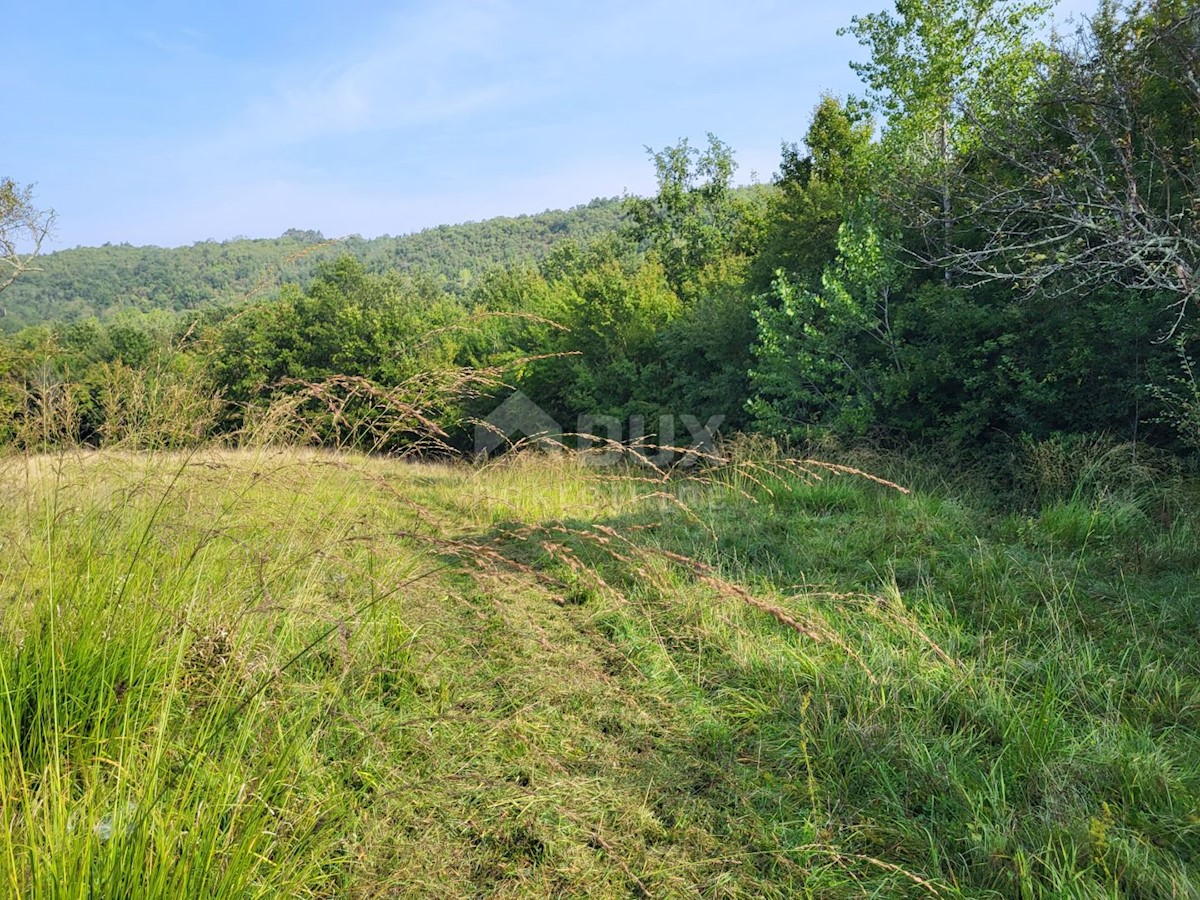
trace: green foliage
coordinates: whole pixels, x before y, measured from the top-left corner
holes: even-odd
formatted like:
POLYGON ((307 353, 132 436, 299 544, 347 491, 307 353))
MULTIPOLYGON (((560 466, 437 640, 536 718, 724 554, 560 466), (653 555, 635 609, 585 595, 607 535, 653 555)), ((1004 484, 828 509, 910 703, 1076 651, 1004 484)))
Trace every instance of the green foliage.
POLYGON ((887 390, 884 380, 904 375, 892 321, 893 294, 903 285, 903 275, 873 223, 862 220, 844 224, 839 230, 837 260, 825 270, 819 291, 809 291, 793 284, 781 270, 771 294, 765 297, 755 314, 758 330, 752 379, 757 392, 749 407, 761 425, 771 432, 798 438, 812 426, 822 426, 860 437, 874 424, 880 396, 887 390))
POLYGON ((979 133, 982 96, 996 103, 1008 92, 1010 99, 1021 94, 1033 75, 1043 49, 1034 38, 1051 3, 1022 0, 897 0, 894 14, 888 10, 854 17, 848 31, 872 52, 868 61, 850 63, 867 87, 869 97, 888 122, 888 136, 915 150, 914 144, 932 138, 942 144, 933 150, 945 160, 948 153, 968 150, 979 133), (970 118, 962 114, 967 107, 973 112, 970 118))
POLYGON ((1024 434, 1043 440, 1055 433, 1114 433, 1133 441, 1144 437, 1160 443, 1171 437, 1152 425, 1157 404, 1145 385, 1163 380, 1171 365, 1170 348, 1154 340, 1162 319, 1152 297, 1109 290, 1079 296, 1026 298, 1003 285, 969 288, 927 282, 897 314, 896 327, 905 336, 902 357, 908 376, 911 401, 897 423, 910 434, 935 433, 959 448, 989 448, 997 442, 1024 434))
POLYGON ((814 180, 836 188, 841 194, 844 202, 852 202, 864 193, 868 187, 873 122, 863 107, 853 100, 843 103, 831 95, 824 95, 814 111, 811 123, 805 136, 805 143, 810 155, 802 159, 796 158, 797 150, 793 147, 785 147, 784 182, 795 182, 805 187, 814 180))
POLYGON ((557 242, 569 238, 585 241, 620 228, 622 217, 620 201, 599 199, 572 209, 433 228, 408 235, 367 240, 357 236, 327 241, 319 232, 290 229, 277 239, 206 241, 174 249, 120 245, 64 250, 41 257, 36 268, 5 292, 7 316, 0 319, 0 331, 13 332, 27 325, 50 321, 76 321, 92 317, 105 320, 126 310, 155 310, 184 311, 272 296, 286 282, 306 286, 323 266, 348 253, 358 259, 368 273, 381 274, 392 271, 428 274, 450 293, 462 294, 493 265, 539 261, 557 242))
POLYGON ((601 242, 588 249, 569 248, 549 260, 540 285, 546 299, 540 311, 563 327, 552 335, 546 348, 559 355, 533 366, 518 385, 571 431, 579 416, 613 416, 621 420, 647 412, 647 401, 654 403, 655 382, 662 376, 657 350, 661 332, 680 315, 681 302, 668 285, 663 266, 655 260, 643 258, 616 241, 601 242))
MULTIPOLYGON (((208 356, 213 380, 229 404, 225 428, 241 427, 250 406, 267 406, 281 393, 300 394, 333 377, 348 375, 362 379, 386 391, 422 373, 440 372, 452 366, 462 344, 456 329, 467 316, 463 305, 443 293, 430 279, 396 274, 383 276, 369 275, 354 257, 346 256, 320 270, 306 291, 287 285, 276 301, 235 310, 199 331, 199 345, 208 356)), ((370 403, 366 409, 345 408, 340 415, 345 421, 324 438, 333 441, 344 429, 354 431, 359 416, 374 414, 370 403)))
POLYGON ((749 428, 746 400, 750 395, 751 348, 754 340, 755 324, 752 308, 746 297, 744 268, 735 267, 723 273, 710 272, 711 278, 704 283, 697 299, 684 306, 678 317, 660 331, 653 351, 659 363, 659 381, 647 393, 659 404, 662 414, 695 416, 702 424, 714 416, 722 416, 722 434, 749 428))
POLYGON ((779 270, 804 281, 815 281, 836 255, 838 229, 847 215, 869 192, 874 151, 871 142, 873 123, 858 103, 843 103, 827 94, 816 107, 804 142, 809 152, 803 155, 797 146, 785 144, 777 188, 768 201, 762 246, 751 265, 749 286, 760 293, 769 290, 779 270))
POLYGON ((1186 447, 1200 451, 1200 384, 1195 361, 1189 349, 1189 342, 1182 336, 1174 343, 1179 363, 1178 371, 1169 373, 1164 380, 1150 386, 1151 393, 1162 405, 1160 421, 1172 428, 1186 447))
POLYGON ((972 226, 948 255, 952 263, 975 278, 1015 282, 1030 293, 1083 292, 1099 288, 1154 293, 1169 314, 1160 337, 1170 339, 1195 330, 1194 304, 1200 294, 1200 169, 1195 151, 1200 135, 1200 97, 1195 84, 1195 48, 1200 40, 1200 13, 1189 5, 1172 2, 1105 4, 1072 41, 1059 42, 1043 68, 1036 93, 1008 105, 991 130, 975 164, 978 172, 964 198, 972 226))
POLYGON ((874 108, 888 123, 882 138, 882 182, 877 189, 912 225, 924 232, 923 258, 939 261, 950 253, 958 203, 969 155, 987 142, 997 117, 1008 115, 1015 103, 1032 95, 1038 65, 1047 53, 1035 36, 1050 3, 1024 0, 896 0, 896 15, 887 11, 854 17, 848 30, 871 52, 870 60, 850 64, 866 84, 874 108))
MULTIPOLYGON (((537 314, 532 323, 522 319, 499 320, 521 355, 555 354, 516 370, 513 383, 571 431, 581 417, 612 417, 626 430, 635 415, 646 421, 648 436, 655 436, 661 417, 693 416, 703 424, 713 416, 723 416, 729 428, 746 425, 744 408, 753 322, 744 292, 745 262, 728 258, 711 262, 689 285, 689 299, 681 299, 671 288, 658 255, 641 256, 619 241, 597 242, 587 249, 564 243, 543 265, 541 274, 517 270, 493 276, 479 296, 500 313, 511 307, 513 294, 520 293, 525 313, 537 314)), ((489 361, 503 360, 504 355, 491 355, 489 361)))
POLYGON ((685 137, 675 146, 651 154, 656 173, 657 193, 653 198, 627 197, 623 207, 630 220, 629 232, 635 240, 649 247, 661 261, 672 290, 681 297, 689 297, 704 269, 726 257, 752 253, 757 241, 761 215, 755 194, 738 194, 731 189, 736 164, 731 148, 710 133, 706 150, 691 146, 685 137))
POLYGON ((999 460, 1017 440, 1103 433, 1188 451, 1195 446, 1192 301, 1197 288, 1195 102, 1187 77, 1200 19, 1185 4, 1105 5, 1075 45, 1040 43, 1041 4, 1008 0, 901 0, 894 9, 857 17, 849 28, 871 55, 855 67, 866 83, 868 100, 821 98, 800 144, 784 144, 779 175, 770 184, 734 187, 734 151, 711 134, 702 148, 686 141, 651 153, 656 193, 525 217, 437 228, 403 238, 323 242, 317 233, 291 230, 276 241, 205 242, 189 248, 84 248, 52 255, 8 291, 10 335, 0 341, 0 440, 23 446, 125 442, 126 421, 170 446, 213 432, 228 440, 266 422, 292 421, 287 440, 400 451, 420 444, 409 424, 462 449, 471 425, 517 387, 570 431, 583 417, 614 419, 626 436, 637 417, 652 435, 664 418, 725 416, 726 429, 756 428, 779 436, 928 444, 999 460), (163 433, 161 413, 125 411, 115 399, 117 383, 137 407, 192 409, 196 427, 163 433), (1179 337, 1186 352, 1176 358, 1162 336, 1179 337), (57 321, 18 329, 45 313, 57 321))
POLYGON ((14 896, 446 896, 690 896, 705 886, 732 900, 799 897, 1188 896, 1200 889, 1197 602, 1191 585, 1200 550, 1195 485, 1116 446, 1028 446, 1031 487, 1041 478, 1045 497, 1009 513, 983 483, 909 456, 843 457, 842 462, 908 478, 912 493, 783 461, 762 444, 738 448, 739 465, 660 483, 532 455, 474 469, 300 451, 64 455, 0 459, 0 598, 10 612, 0 623, 0 879, 14 896))

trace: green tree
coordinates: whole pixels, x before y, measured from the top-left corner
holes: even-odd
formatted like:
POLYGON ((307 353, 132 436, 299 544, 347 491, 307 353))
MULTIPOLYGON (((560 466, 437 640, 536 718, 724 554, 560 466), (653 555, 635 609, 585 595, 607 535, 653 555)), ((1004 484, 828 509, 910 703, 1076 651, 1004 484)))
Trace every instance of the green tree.
POLYGON ((655 167, 657 192, 652 198, 627 197, 623 208, 630 220, 630 233, 636 241, 649 247, 662 263, 669 286, 682 297, 691 293, 703 269, 726 256, 745 254, 754 247, 758 230, 753 200, 737 197, 732 188, 732 177, 737 168, 732 149, 710 133, 707 148, 693 147, 686 138, 676 145, 657 152, 649 151, 655 167))
POLYGON ((1189 318, 1200 292, 1200 70, 1200 10, 1181 0, 1157 0, 1123 6, 1107 1, 1073 43, 1062 45, 1046 68, 1038 92, 1027 103, 1012 105, 990 130, 967 208, 978 234, 952 248, 949 261, 975 277, 1012 282, 1025 289, 1074 294, 1105 287, 1158 294, 1173 314, 1164 336, 1193 327, 1189 318))
POLYGON ((850 64, 866 84, 868 97, 887 122, 883 145, 890 151, 894 169, 889 176, 899 190, 891 193, 904 203, 906 217, 926 233, 938 233, 938 246, 931 255, 942 255, 951 244, 956 183, 962 173, 957 166, 978 143, 983 121, 992 119, 1029 91, 1038 62, 1044 58, 1044 47, 1032 38, 1051 4, 1042 0, 896 0, 894 13, 886 11, 855 17, 847 30, 871 51, 869 60, 850 64))
POLYGON ((895 260, 894 246, 867 217, 845 223, 839 229, 836 260, 825 269, 819 290, 806 290, 780 271, 773 289, 755 313, 758 329, 751 380, 756 391, 749 407, 756 420, 769 431, 797 437, 813 425, 829 427, 838 432, 861 436, 875 423, 879 401, 905 375, 894 320, 894 300, 906 276, 895 260))
POLYGON ((574 422, 580 414, 611 415, 624 420, 630 415, 657 412, 664 375, 658 340, 664 329, 679 317, 683 305, 668 284, 663 266, 657 259, 640 256, 620 242, 608 240, 568 253, 549 261, 548 296, 542 309, 566 328, 555 333, 547 349, 564 355, 533 367, 521 385, 531 397, 564 423, 574 422))
POLYGON ((463 341, 458 327, 466 314, 462 306, 442 293, 429 279, 395 274, 379 276, 366 273, 359 261, 347 256, 325 267, 306 291, 294 285, 286 285, 276 301, 247 306, 207 326, 200 342, 209 353, 215 382, 230 402, 228 426, 241 424, 241 407, 265 401, 278 392, 304 391, 306 385, 338 376, 360 377, 384 388, 396 386, 419 374, 444 371, 453 365, 463 341))
POLYGON ((860 200, 870 193, 873 124, 861 103, 843 103, 831 95, 825 95, 815 109, 804 143, 807 154, 795 144, 784 144, 780 174, 769 203, 761 250, 756 256, 750 269, 750 286, 756 294, 768 291, 781 269, 792 279, 803 283, 817 280, 836 254, 838 229, 860 200))

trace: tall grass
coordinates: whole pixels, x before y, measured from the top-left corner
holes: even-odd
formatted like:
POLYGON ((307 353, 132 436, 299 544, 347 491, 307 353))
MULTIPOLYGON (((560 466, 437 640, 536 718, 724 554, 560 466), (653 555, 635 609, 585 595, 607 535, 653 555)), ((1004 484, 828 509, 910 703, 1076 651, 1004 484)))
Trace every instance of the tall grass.
MULTIPOLYGON (((294 519, 295 499, 272 502, 271 491, 296 491, 288 465, 263 459, 232 471, 220 457, 204 456, 45 456, 7 461, 3 475, 3 599, 6 611, 0 647, 0 813, 8 826, 0 835, 0 868, 9 893, 24 896, 317 896, 335 892, 346 827, 316 749, 330 725, 330 700, 294 681, 284 693, 271 676, 321 621, 311 614, 322 584, 343 571, 356 514, 336 493, 325 496, 326 507, 294 519)), ((403 580, 416 562, 401 555, 378 574, 403 580)))
MULTIPOLYGON (((850 465, 806 463, 751 444, 724 447, 725 465, 671 473, 633 465, 597 468, 566 455, 518 454, 480 466, 404 463, 352 454, 273 447, 252 449, 116 450, 5 456, 0 465, 0 882, 11 896, 453 896, 1188 897, 1200 892, 1200 661, 1195 640, 1196 506, 1180 501, 1161 519, 1156 504, 1192 489, 1183 476, 1099 447, 1091 463, 1034 447, 1028 465, 1041 490, 1038 506, 1007 513, 926 473, 903 491, 850 465)), ((872 472, 921 474, 909 462, 869 467, 872 472)))

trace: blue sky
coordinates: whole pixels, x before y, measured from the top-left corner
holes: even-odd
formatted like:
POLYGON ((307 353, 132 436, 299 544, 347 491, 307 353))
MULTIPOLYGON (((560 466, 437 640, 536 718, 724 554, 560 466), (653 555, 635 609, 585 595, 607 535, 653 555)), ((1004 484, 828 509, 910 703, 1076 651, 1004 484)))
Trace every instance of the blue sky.
MULTIPOLYGON (((588 3, 488 0, 380 3, 368 0, 223 2, 48 3, 11 5, 4 14, 6 55, 0 80, 8 116, 0 175, 36 184, 37 203, 58 212, 53 248, 120 242, 178 245, 211 238, 276 236, 289 227, 321 229, 327 236, 398 234, 433 225, 570 206, 601 196, 648 192, 654 185, 645 147, 659 148, 712 132, 735 148, 739 181, 768 180, 777 165, 781 140, 799 140, 822 91, 845 94, 858 86, 846 62, 859 52, 852 38, 835 36, 852 15, 881 8, 887 0, 836 2, 761 0, 594 0, 588 3)), ((1094 9, 1093 0, 1063 0, 1060 14, 1094 9)))

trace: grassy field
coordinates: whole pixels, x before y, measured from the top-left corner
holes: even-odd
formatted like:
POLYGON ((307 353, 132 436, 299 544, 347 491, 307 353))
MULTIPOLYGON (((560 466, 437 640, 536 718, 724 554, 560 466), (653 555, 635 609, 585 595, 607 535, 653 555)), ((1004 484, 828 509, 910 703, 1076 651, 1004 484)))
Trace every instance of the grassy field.
POLYGON ((703 477, 662 482, 530 455, 474 469, 295 451, 9 457, 0 461, 0 891, 12 897, 864 897, 1200 897, 1200 507, 1195 483, 1122 450, 1099 448, 1030 448, 1018 505, 972 482, 882 457, 858 463, 911 489, 755 457, 703 477))

